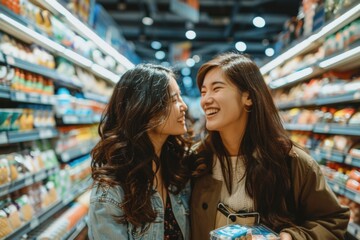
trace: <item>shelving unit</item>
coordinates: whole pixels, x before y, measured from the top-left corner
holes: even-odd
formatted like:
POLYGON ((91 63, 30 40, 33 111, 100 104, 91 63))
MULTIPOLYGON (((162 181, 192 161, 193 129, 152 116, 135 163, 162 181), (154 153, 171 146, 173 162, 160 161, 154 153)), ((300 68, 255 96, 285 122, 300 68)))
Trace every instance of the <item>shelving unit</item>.
MULTIPOLYGON (((345 71, 353 69, 359 69, 360 65, 360 40, 356 41, 344 48, 339 50, 334 53, 307 65, 299 64, 298 68, 285 75, 278 78, 270 78, 282 72, 281 70, 271 74, 271 71, 298 56, 301 56, 311 52, 322 45, 326 38, 342 29, 353 21, 360 18, 360 6, 359 2, 355 2, 350 9, 343 11, 341 15, 330 21, 320 29, 302 40, 295 43, 285 52, 262 67, 261 71, 263 75, 269 75, 267 84, 274 91, 281 89, 290 89, 305 82, 322 75, 332 70, 341 71, 345 71)), ((276 103, 279 110, 289 110, 293 108, 308 109, 318 109, 325 106, 330 107, 337 105, 345 106, 352 105, 359 105, 360 101, 360 90, 354 90, 354 91, 336 95, 332 95, 324 97, 320 96, 312 99, 304 99, 286 100, 276 103)), ((300 124, 292 123, 284 123, 284 128, 290 132, 294 131, 302 133, 306 136, 318 134, 327 136, 336 135, 345 135, 353 138, 360 137, 360 125, 352 125, 346 124, 342 125, 333 123, 300 124)), ((347 152, 343 152, 316 147, 315 149, 310 149, 310 153, 313 158, 321 164, 325 160, 343 164, 354 167, 360 167, 360 159, 351 155, 347 152)), ((328 178, 328 184, 336 194, 342 195, 355 202, 360 204, 360 193, 348 188, 344 185, 328 178)), ((351 238, 360 239, 360 226, 355 223, 350 223, 348 227, 348 234, 351 238)))
MULTIPOLYGON (((36 239, 36 232, 45 228, 53 221, 54 217, 70 207, 72 202, 89 188, 91 181, 87 180, 78 183, 88 171, 89 153, 97 142, 94 138, 92 127, 100 122, 101 115, 99 110, 108 102, 109 98, 100 94, 107 91, 94 91, 77 80, 81 73, 85 76, 90 75, 94 81, 104 81, 106 86, 114 86, 124 71, 134 66, 131 62, 98 36, 87 26, 81 23, 68 11, 56 1, 49 1, 35 0, 34 3, 39 3, 64 23, 77 34, 87 40, 91 40, 105 56, 110 56, 118 63, 117 68, 111 68, 107 69, 97 64, 95 60, 86 57, 58 42, 47 34, 44 30, 28 19, 13 12, 0 4, 0 31, 4 32, 16 39, 21 40, 22 44, 35 44, 55 57, 62 57, 71 63, 76 72, 76 77, 67 76, 54 69, 24 61, 20 54, 12 56, 12 52, 5 54, 0 51, 0 65, 4 66, 31 76, 42 76, 47 85, 55 89, 62 88, 67 88, 76 98, 72 96, 65 100, 72 106, 71 111, 61 111, 57 108, 61 97, 66 95, 59 96, 40 94, 53 91, 38 90, 34 91, 30 83, 29 91, 25 88, 15 88, 12 84, 0 85, 0 102, 6 103, 0 108, 20 108, 33 111, 48 111, 55 116, 56 127, 35 128, 27 131, 14 131, 15 127, 4 128, 0 133, 0 149, 24 149, 29 150, 28 145, 39 144, 45 148, 50 144, 54 150, 60 145, 66 149, 68 136, 73 146, 75 141, 78 145, 72 147, 66 150, 56 153, 58 162, 56 167, 40 170, 35 173, 24 174, 21 178, 6 184, 0 185, 0 198, 13 197, 23 188, 43 186, 51 180, 54 185, 58 184, 57 194, 63 196, 56 202, 39 212, 39 208, 33 210, 38 213, 29 221, 2 239, 20 239, 26 235, 27 239, 36 239), (74 137, 70 131, 81 134, 85 131, 85 138, 78 138, 74 137), (68 179, 60 183, 59 179, 68 179), (67 191, 70 185, 72 187, 71 191, 67 191), (20 89, 24 91, 17 91, 13 89, 20 89), (72 104, 77 104, 75 109, 72 104), (27 143, 31 141, 37 142, 27 143)), ((85 216, 62 238, 67 239, 74 239, 86 227, 87 219, 85 216)))

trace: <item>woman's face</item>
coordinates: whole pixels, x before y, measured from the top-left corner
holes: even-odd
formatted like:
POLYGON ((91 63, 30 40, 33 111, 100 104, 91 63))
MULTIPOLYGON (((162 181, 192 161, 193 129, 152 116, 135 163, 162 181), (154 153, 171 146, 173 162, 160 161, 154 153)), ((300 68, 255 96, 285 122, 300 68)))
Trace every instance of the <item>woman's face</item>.
POLYGON ((187 129, 185 123, 185 113, 187 109, 187 106, 180 95, 180 90, 178 85, 175 79, 172 76, 169 83, 170 94, 171 98, 170 99, 170 113, 166 120, 160 125, 156 127, 153 131, 153 133, 166 136, 173 135, 180 135, 186 133, 187 129))
POLYGON ((248 114, 245 110, 245 105, 250 106, 252 103, 247 92, 242 92, 229 80, 222 74, 222 70, 218 68, 213 68, 205 76, 201 89, 201 106, 205 113, 206 121, 206 128, 211 131, 238 131, 241 126, 245 128, 248 114))

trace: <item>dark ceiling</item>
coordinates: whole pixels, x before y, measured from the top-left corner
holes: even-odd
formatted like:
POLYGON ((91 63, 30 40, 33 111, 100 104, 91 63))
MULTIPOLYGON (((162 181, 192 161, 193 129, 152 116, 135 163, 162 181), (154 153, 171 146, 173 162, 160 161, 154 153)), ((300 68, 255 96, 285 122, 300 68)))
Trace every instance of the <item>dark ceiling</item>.
POLYGON ((168 61, 169 46, 173 43, 178 43, 186 41, 185 33, 187 29, 193 27, 197 35, 195 39, 191 41, 191 55, 200 55, 203 60, 205 60, 220 52, 235 50, 235 44, 238 40, 247 43, 247 48, 245 52, 256 58, 266 58, 264 51, 267 43, 272 45, 283 28, 285 21, 291 17, 297 15, 300 3, 298 0, 199 0, 199 21, 195 24, 170 10, 170 0, 97 0, 102 5, 118 24, 126 40, 133 42, 137 54, 144 61, 155 61, 155 53, 157 50, 151 48, 151 42, 155 40, 162 44, 162 50, 166 53, 166 57, 161 61, 168 61), (256 28, 252 23, 252 19, 258 15, 265 19, 266 23, 265 27, 261 28, 256 28), (153 18, 154 22, 151 26, 147 26, 142 23, 143 16, 149 16, 153 18))

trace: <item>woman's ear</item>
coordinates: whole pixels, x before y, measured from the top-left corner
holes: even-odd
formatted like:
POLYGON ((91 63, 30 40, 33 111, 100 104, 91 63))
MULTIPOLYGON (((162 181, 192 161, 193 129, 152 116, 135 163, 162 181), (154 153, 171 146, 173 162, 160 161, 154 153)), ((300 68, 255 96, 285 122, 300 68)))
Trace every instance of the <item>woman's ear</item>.
POLYGON ((248 92, 244 92, 243 95, 243 99, 244 105, 250 108, 252 105, 253 104, 251 98, 250 99, 250 94, 248 92))

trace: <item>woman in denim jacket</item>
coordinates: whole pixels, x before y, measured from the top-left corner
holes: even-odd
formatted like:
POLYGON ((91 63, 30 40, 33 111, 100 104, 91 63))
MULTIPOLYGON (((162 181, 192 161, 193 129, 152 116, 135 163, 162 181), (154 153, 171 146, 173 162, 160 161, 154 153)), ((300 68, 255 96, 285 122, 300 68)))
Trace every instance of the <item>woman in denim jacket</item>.
POLYGON ((158 65, 144 64, 127 71, 116 85, 100 123, 99 132, 101 139, 92 152, 92 177, 94 181, 89 212, 89 239, 157 239, 188 240, 190 235, 189 222, 190 174, 186 160, 191 143, 180 136, 188 131, 185 124, 185 112, 187 108, 180 95, 179 87, 171 70, 158 65))

